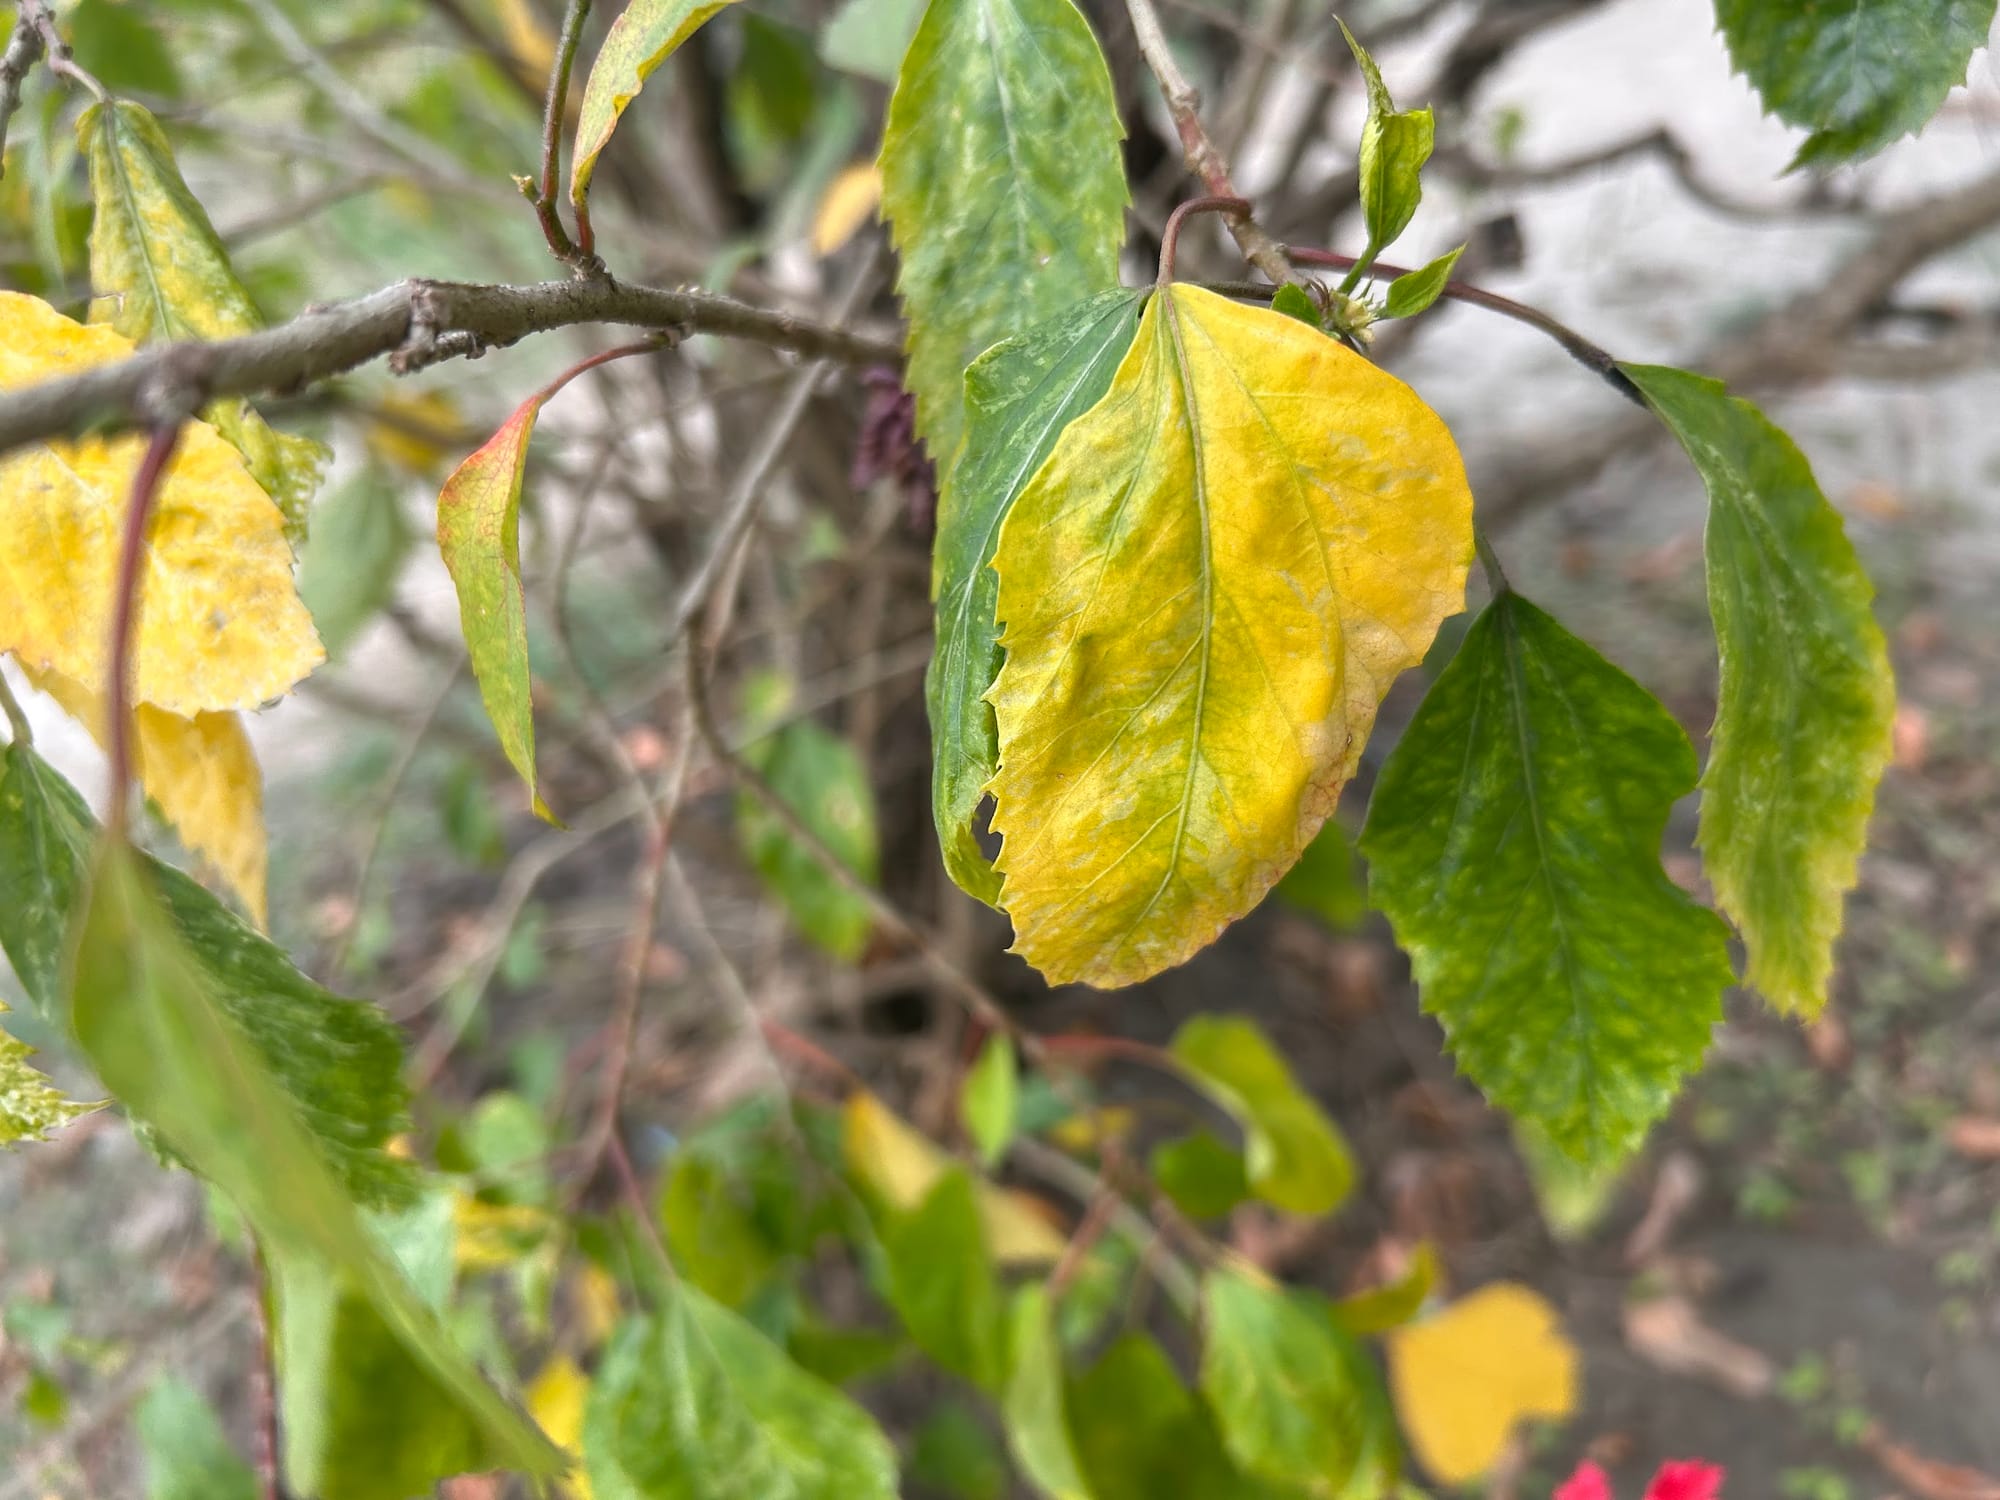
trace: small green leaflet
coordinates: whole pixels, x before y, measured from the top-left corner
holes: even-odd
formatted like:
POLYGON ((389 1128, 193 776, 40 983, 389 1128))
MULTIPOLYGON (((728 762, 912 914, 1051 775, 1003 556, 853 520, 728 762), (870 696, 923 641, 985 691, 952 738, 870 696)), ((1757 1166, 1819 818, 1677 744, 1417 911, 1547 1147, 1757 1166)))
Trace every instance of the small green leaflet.
POLYGON ((1195 1085, 1235 1117, 1246 1135, 1246 1162, 1249 1186, 1258 1197, 1292 1214, 1313 1215, 1330 1213, 1345 1199, 1354 1179, 1353 1161, 1338 1131, 1307 1093, 1302 1092, 1286 1065, 1255 1024, 1241 1017, 1197 1014, 1178 1029, 1170 1053, 1195 1085))
MULTIPOLYGON (((50 1132, 102 1106, 69 1102, 47 1077, 27 1062, 34 1050, 0 1028, 0 1148, 22 1141, 45 1139, 50 1132)), ((0 1015, 7 1014, 7 1007, 0 1003, 0 1015)))
POLYGON ((1337 819, 1330 819, 1306 847, 1297 864, 1280 879, 1273 892, 1285 904, 1314 915, 1337 933, 1356 930, 1367 913, 1367 900, 1352 834, 1337 819))
POLYGON ((1731 978, 1725 925, 1673 885, 1661 867, 1660 844, 1670 807, 1695 784, 1695 756, 1685 734, 1650 694, 1532 604, 1506 591, 1482 614, 1433 686, 1378 780, 1363 838, 1373 901, 1387 913, 1414 966, 1423 1008, 1440 1019, 1457 1063, 1499 1106, 1534 1122, 1578 1159, 1616 1160, 1628 1154, 1669 1106, 1681 1079, 1699 1065, 1731 978))
POLYGON ((1001 1408, 1010 1447, 1019 1468, 1047 1500, 1096 1500, 1081 1466, 1066 1410, 1061 1347, 1056 1335, 1046 1285, 1039 1282, 1020 1288, 1012 1304, 1008 1342, 1009 1374, 1001 1408))
MULTIPOLYGON (((859 878, 871 884, 878 880, 880 851, 874 799, 867 769, 851 744, 809 719, 794 719, 745 747, 744 758, 781 798, 859 878)), ((843 961, 860 957, 874 925, 869 903, 841 883, 758 798, 745 791, 737 799, 738 840, 759 875, 809 939, 843 961)), ((753 682, 745 691, 750 722, 770 722, 783 713, 790 686, 776 679, 753 682)))
POLYGON ((586 1466, 595 1500, 894 1500, 897 1492, 895 1453, 866 1410, 793 1363, 752 1326, 683 1282, 664 1287, 665 1306, 655 1315, 629 1318, 616 1332, 592 1386, 582 1431, 586 1466))
POLYGON ((1436 1252, 1430 1241, 1420 1241, 1405 1272, 1393 1282, 1349 1296, 1333 1304, 1329 1311, 1337 1326, 1352 1336, 1361 1337, 1379 1334, 1412 1321, 1423 1308, 1440 1278, 1436 1252))
POLYGON ((280 1269, 307 1262, 347 1281, 394 1333, 402 1352, 421 1365, 480 1429, 479 1468, 511 1466, 534 1478, 560 1473, 564 1458, 484 1378, 449 1336, 375 1236, 325 1160, 300 1109, 222 1004, 208 969, 170 920, 151 869, 127 847, 110 844, 99 855, 79 927, 70 1010, 77 1040, 108 1090, 196 1170, 232 1199, 280 1269))
POLYGON ((1204 1341, 1198 1377, 1230 1457, 1246 1473, 1329 1500, 1347 1495, 1351 1480, 1381 1480, 1381 1473, 1362 1473, 1363 1463, 1380 1463, 1370 1436, 1370 1385, 1380 1384, 1361 1352, 1335 1327, 1323 1299, 1310 1292, 1288 1289, 1240 1271, 1218 1270, 1203 1278, 1204 1341))
MULTIPOLYGON (((1160 1345, 1143 1333, 1129 1333, 1118 1340, 1091 1367, 1069 1383, 1067 1407, 1077 1449, 1096 1500, 1277 1500, 1280 1492, 1242 1474, 1228 1458, 1211 1417, 1188 1390, 1160 1345)), ((1282 1492, 1297 1498, 1299 1490, 1282 1492)))
POLYGON ((984 353, 965 372, 966 446, 942 486, 935 550, 936 644, 925 684, 933 741, 933 812, 946 869, 963 889, 992 905, 1001 883, 974 832, 976 816, 999 757, 994 711, 984 698, 1002 662, 995 616, 999 578, 990 566, 1005 515, 1070 422, 1102 399, 1137 330, 1140 294, 1116 289, 1087 299, 984 353))
POLYGON ((999 1393, 1007 1373, 1007 1325, 1001 1289, 987 1245, 974 1185, 966 1170, 954 1167, 941 1176, 915 1211, 890 1216, 880 1233, 887 1275, 887 1298, 920 1348, 946 1370, 989 1392, 999 1393))
MULTIPOLYGON (((186 875, 143 854, 139 858, 164 901, 167 916, 227 1019, 243 1030, 295 1106, 323 1156, 350 1196, 368 1204, 393 1203, 408 1197, 410 1169, 382 1150, 389 1138, 408 1127, 401 1035, 376 1006, 334 995, 299 972, 284 953, 186 875)), ((0 755, 0 943, 41 1015, 56 1022, 65 1016, 60 974, 69 927, 85 888, 97 829, 81 796, 30 748, 15 744, 0 755)))
MULTIPOLYGON (((89 161, 93 203, 90 248, 92 290, 98 303, 92 315, 134 342, 224 339, 256 331, 264 324, 201 204, 187 188, 164 133, 145 108, 124 100, 90 106, 78 119, 77 130, 89 161)), ((307 512, 331 453, 319 442, 274 431, 243 399, 227 398, 213 403, 205 414, 243 456, 250 473, 279 506, 294 546, 304 538, 307 512)))
POLYGON ((1921 129, 1938 110, 1951 88, 1964 82, 1972 53, 1987 42, 1996 12, 1995 0, 1791 0, 1716 0, 1716 16, 1735 66, 1756 87, 1769 113, 1812 132, 1796 154, 1791 167, 1829 166, 1870 156, 1895 140, 1921 129))
POLYGON ((1431 155, 1434 142, 1434 118, 1430 108, 1398 112, 1375 62, 1341 20, 1339 24, 1366 82, 1370 109, 1362 131, 1358 160, 1359 186, 1368 240, 1354 279, 1409 225, 1421 198, 1421 169, 1431 155))
POLYGON ((570 198, 580 209, 585 205, 596 162, 612 137, 627 106, 636 98, 653 72, 705 22, 722 9, 730 0, 632 0, 614 21, 590 70, 580 107, 571 173, 570 198))
POLYGON ((1252 1196, 1243 1155, 1205 1127, 1188 1135, 1155 1147, 1149 1157, 1149 1174, 1182 1212, 1197 1220, 1221 1218, 1252 1196))
POLYGON ((1018 1063, 1012 1039, 997 1031, 988 1038, 962 1084, 960 1099, 960 1117, 978 1152, 982 1164, 990 1168, 1004 1155, 1018 1128, 1019 1081, 1018 1063))
POLYGON ((677 1153, 660 1204, 660 1220, 673 1261, 679 1273, 725 1306, 739 1309, 765 1284, 778 1266, 779 1256, 754 1218, 754 1205, 746 1203, 722 1165, 700 1150, 684 1149, 677 1153))
POLYGON ((1705 541, 1709 600, 1722 661, 1719 703, 1704 775, 1699 841, 1718 904, 1742 933, 1748 953, 1746 981, 1781 1009, 1810 1017, 1824 1006, 1845 893, 1853 884, 1877 785, 1888 760, 1896 694, 1883 636, 1872 612, 1873 589, 1842 526, 1798 447, 1751 404, 1728 395, 1720 382, 1665 367, 1620 365, 1688 452, 1708 489, 1710 508, 1705 541))
POLYGON ((963 430, 964 371, 975 355, 1092 294, 1116 287, 1127 193, 1119 147, 1123 134, 1106 65, 1088 24, 1069 0, 931 0, 900 70, 882 144, 883 210, 901 257, 900 289, 910 327, 906 384, 916 397, 917 429, 942 475, 949 475, 963 430))
POLYGON ((1422 267, 1399 276, 1392 282, 1387 293, 1383 316, 1387 318, 1407 318, 1425 311, 1442 296, 1456 264, 1466 247, 1462 245, 1422 267))
POLYGON ((1273 293, 1271 304, 1272 310, 1294 318, 1316 329, 1325 330, 1320 307, 1301 284, 1288 281, 1273 293))
POLYGON ((218 1419, 204 1398, 177 1376, 167 1375, 158 1380, 135 1409, 134 1424, 146 1477, 146 1500, 258 1500, 256 1475, 230 1445, 218 1419))

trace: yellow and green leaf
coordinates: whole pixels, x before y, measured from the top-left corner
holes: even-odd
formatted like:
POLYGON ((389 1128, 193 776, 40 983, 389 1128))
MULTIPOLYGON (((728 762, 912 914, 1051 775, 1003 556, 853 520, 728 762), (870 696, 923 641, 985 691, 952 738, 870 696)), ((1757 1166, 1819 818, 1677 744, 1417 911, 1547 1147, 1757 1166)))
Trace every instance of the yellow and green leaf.
MULTIPOLYGON (((28 1062, 34 1050, 0 1027, 0 1148, 19 1142, 43 1140, 52 1132, 102 1105, 73 1103, 41 1072, 28 1062)), ((6 1015, 8 1007, 0 1002, 0 1015, 6 1015)))
POLYGON ((882 141, 883 209, 902 261, 898 284, 910 327, 905 382, 916 398, 917 430, 943 475, 955 461, 963 426, 964 372, 976 355, 1090 295, 1116 288, 1127 193, 1118 145, 1122 135, 1108 70, 1090 27, 1070 0, 931 0, 901 66, 882 141))
POLYGON ((1004 520, 994 560, 1005 662, 988 696, 996 711, 1000 760, 993 782, 1003 905, 1015 923, 1016 949, 1054 981, 1129 984, 1185 960, 1260 900, 1323 825, 1357 762, 1380 700, 1398 673, 1420 661, 1442 620, 1460 610, 1471 552, 1471 497, 1457 451, 1442 421, 1402 383, 1297 320, 1179 284, 1153 297, 1106 397, 1069 426, 1004 520))
POLYGON ((1722 661, 1719 700, 1702 787, 1699 843, 1718 904, 1742 933, 1748 955, 1746 981, 1780 1009, 1810 1017, 1824 1006, 1846 891, 1853 885, 1877 786, 1890 754, 1895 692, 1884 639, 1871 607, 1873 588, 1835 512, 1796 445, 1748 402, 1729 396, 1720 382, 1666 367, 1626 365, 1621 367, 1686 449, 1709 490, 1710 508, 1706 534, 1708 595, 1722 661))
POLYGON ((1363 75, 1370 103, 1362 132, 1358 161, 1359 189, 1368 239, 1362 258, 1364 265, 1386 248, 1406 229, 1421 199, 1421 170, 1434 150, 1434 117, 1429 107, 1408 111, 1398 111, 1374 60, 1341 21, 1340 27, 1363 75))
MULTIPOLYGON (((79 117, 77 129, 89 162, 93 203, 90 251, 94 322, 106 322, 134 343, 183 339, 218 340, 255 332, 264 322, 234 270, 226 247, 181 175, 169 142, 151 114, 140 105, 121 100, 92 106, 79 117)), ((303 539, 307 512, 331 454, 322 443, 272 430, 245 400, 231 397, 215 401, 205 415, 242 455, 251 474, 279 506, 293 542, 303 539)))
POLYGON ((520 570, 519 515, 530 440, 542 405, 559 389, 560 382, 530 395, 484 445, 464 460, 445 481, 438 498, 436 539, 459 600, 462 632, 484 705, 505 754, 528 786, 536 814, 549 821, 556 821, 541 795, 537 779, 525 599, 520 570))
POLYGON ((570 190, 572 203, 584 206, 597 160, 609 142, 626 108, 640 94, 648 78, 705 22, 725 7, 731 0, 632 0, 614 21, 594 61, 583 92, 575 141, 570 190))
POLYGON ((998 750, 993 710, 984 698, 1002 664, 995 610, 999 579, 990 566, 1005 516, 1071 420, 1101 400, 1132 339, 1139 317, 1140 294, 1114 289, 1079 303, 979 356, 965 372, 966 441, 942 488, 935 548, 936 644, 925 684, 933 741, 933 811, 945 868, 962 888, 991 905, 1001 883, 974 832, 977 813, 997 764, 998 750))
MULTIPOLYGON (((295 586, 282 514, 230 445, 208 423, 190 421, 157 491, 141 573, 141 604, 134 635, 133 699, 188 718, 207 711, 250 709, 282 695, 323 660, 322 649, 295 586)), ((0 650, 11 650, 31 669, 56 671, 95 693, 103 692, 121 526, 146 437, 133 435, 31 444, 0 458, 0 650)), ((0 391, 130 356, 133 345, 110 328, 79 325, 31 296, 0 291, 0 391)))
POLYGON ((1700 1065, 1732 976, 1724 923, 1676 887, 1662 868, 1660 846, 1669 810, 1695 784, 1695 754, 1683 731, 1650 694, 1537 607, 1504 591, 1476 621, 1382 770, 1363 835, 1372 895, 1411 956, 1423 1008, 1441 1021, 1457 1064, 1494 1102, 1535 1125, 1578 1160, 1612 1162, 1629 1154, 1667 1110, 1683 1077, 1700 1065))

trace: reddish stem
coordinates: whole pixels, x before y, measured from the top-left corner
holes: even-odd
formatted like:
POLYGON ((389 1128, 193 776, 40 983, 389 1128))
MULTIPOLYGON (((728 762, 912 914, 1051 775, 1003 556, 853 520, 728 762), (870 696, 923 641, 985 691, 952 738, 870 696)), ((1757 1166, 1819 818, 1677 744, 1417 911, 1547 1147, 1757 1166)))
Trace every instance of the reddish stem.
POLYGON ((1240 197, 1215 194, 1187 200, 1176 206, 1168 218, 1162 234, 1157 285, 1163 291, 1172 280, 1180 233, 1184 221, 1195 214, 1210 212, 1243 215, 1250 211, 1251 203, 1240 197))
POLYGON ((123 837, 131 771, 131 658, 140 584, 140 569, 155 498, 180 436, 181 425, 178 421, 155 427, 134 478, 126 510, 114 589, 114 603, 107 676, 108 719, 107 740, 111 795, 108 827, 114 837, 123 837))

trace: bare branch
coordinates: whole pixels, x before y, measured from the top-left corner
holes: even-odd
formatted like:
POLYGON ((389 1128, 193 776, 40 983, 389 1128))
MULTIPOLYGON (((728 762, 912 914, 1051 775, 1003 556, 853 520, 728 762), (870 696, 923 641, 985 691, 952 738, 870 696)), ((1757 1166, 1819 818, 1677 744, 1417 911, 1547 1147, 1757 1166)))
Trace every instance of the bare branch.
MULTIPOLYGON (((1151 0, 1126 0, 1139 50, 1156 78, 1182 144, 1185 162, 1211 197, 1240 199, 1223 155, 1210 138, 1200 118, 1201 95, 1180 71, 1151 0)), ((1225 221, 1247 260, 1276 286, 1297 279, 1279 244, 1246 211, 1228 215, 1225 221)))
POLYGON ((214 344, 185 341, 156 346, 128 359, 0 394, 0 454, 35 440, 146 425, 151 393, 159 389, 190 390, 204 402, 219 396, 286 393, 390 355, 398 374, 453 355, 469 355, 554 329, 596 323, 711 333, 852 365, 900 364, 897 344, 703 291, 634 286, 607 279, 508 285, 405 281, 349 302, 307 311, 291 323, 214 344))
POLYGON ((43 44, 32 14, 34 7, 24 2, 20 8, 6 48, 0 55, 0 174, 4 174, 4 149, 7 129, 12 116, 20 107, 22 87, 30 70, 43 54, 43 44))

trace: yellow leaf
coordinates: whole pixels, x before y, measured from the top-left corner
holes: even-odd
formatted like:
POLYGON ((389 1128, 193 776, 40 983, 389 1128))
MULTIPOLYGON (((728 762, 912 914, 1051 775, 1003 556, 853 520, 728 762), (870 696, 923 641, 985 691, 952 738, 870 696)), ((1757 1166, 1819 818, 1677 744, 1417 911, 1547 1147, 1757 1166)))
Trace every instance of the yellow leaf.
MULTIPOLYGON (((915 1210, 952 1162, 941 1150, 888 1109, 875 1095, 861 1091, 849 1098, 844 1112, 843 1155, 851 1173, 890 1206, 901 1211, 915 1210)), ((980 1208, 989 1248, 997 1261, 1010 1265, 1047 1264, 1059 1258, 1067 1245, 1064 1235, 1042 1215, 1033 1199, 982 1180, 978 1184, 980 1208)))
POLYGON ((532 1204, 490 1204, 462 1191, 454 1196, 453 1214, 456 1237, 456 1260, 460 1270, 470 1273, 507 1269, 530 1257, 547 1242, 555 1223, 548 1211, 532 1204))
POLYGON ((579 1269, 571 1286, 578 1317, 587 1346, 594 1349, 604 1344, 617 1326, 621 1312, 618 1288, 615 1279, 601 1267, 592 1262, 584 1262, 579 1269))
MULTIPOLYGON (((133 768, 143 791, 189 851, 207 862, 238 897, 259 929, 267 925, 266 885, 267 851, 261 772, 241 717, 235 713, 209 712, 186 718, 141 703, 134 716, 133 768)), ((104 696, 57 672, 28 669, 28 677, 103 744, 108 729, 104 696)))
MULTIPOLYGON (((525 1395, 529 1412, 551 1441, 575 1458, 580 1459, 585 1408, 590 1390, 590 1379, 569 1356, 560 1354, 553 1356, 528 1386, 525 1395)), ((573 1500, 591 1500, 590 1482, 579 1463, 562 1481, 562 1489, 573 1500)))
MULTIPOLYGON (((241 456, 206 423, 190 421, 156 496, 144 563, 135 644, 134 699, 188 718, 207 711, 249 709, 286 692, 324 659, 322 649, 292 579, 292 555, 277 506, 246 470, 241 456)), ((30 668, 59 672, 95 694, 103 691, 119 539, 133 479, 147 439, 134 435, 31 445, 0 458, 0 650, 12 650, 30 668)), ((0 391, 130 356, 134 346, 109 328, 79 325, 32 296, 0 291, 0 391)))
POLYGON ((557 42, 529 0, 493 0, 493 7, 501 26, 505 44, 510 52, 534 77, 545 77, 553 64, 557 42))
POLYGON ((991 690, 1000 750, 992 828, 1002 834, 1000 903, 1014 920, 1017 950, 1055 982, 1128 985, 1185 960, 1258 902, 1324 823, 1357 763, 1380 700, 1398 673, 1420 661, 1442 620, 1460 610, 1472 550, 1470 489, 1446 426, 1407 386, 1298 320, 1179 284, 1150 300, 1133 344, 1102 401, 1072 423, 1005 518, 995 558, 1006 661, 991 690))
POLYGON ((1428 1319, 1393 1330, 1386 1338, 1391 1384, 1401 1424, 1415 1454, 1435 1479, 1446 1485, 1464 1484, 1482 1475, 1498 1457, 1517 1423, 1530 1418, 1559 1420, 1570 1415, 1576 1405, 1578 1353, 1562 1330, 1559 1316, 1542 1296, 1516 1283, 1493 1283, 1459 1300, 1428 1319))
POLYGON ((812 248, 817 255, 829 256, 842 247, 875 213, 881 201, 883 186, 880 170, 873 162, 861 162, 848 166, 830 183, 815 212, 810 235, 812 248))
POLYGON ((364 441, 371 455, 417 476, 429 476, 451 455, 446 443, 456 443, 464 425, 452 397, 442 392, 395 392, 382 397, 364 430, 364 441))

